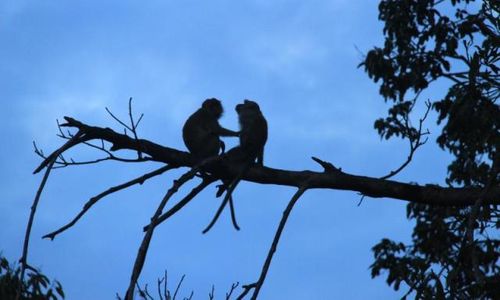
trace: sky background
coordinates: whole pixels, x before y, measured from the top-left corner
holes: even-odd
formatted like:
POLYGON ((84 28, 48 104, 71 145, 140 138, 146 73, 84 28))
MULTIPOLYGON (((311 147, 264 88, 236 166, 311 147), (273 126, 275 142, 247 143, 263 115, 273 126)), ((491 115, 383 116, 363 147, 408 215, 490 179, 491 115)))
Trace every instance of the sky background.
MULTIPOLYGON (((370 47, 383 44, 382 25, 377 19, 377 1, 281 1, 258 0, 252 1, 44 1, 2 0, 0 6, 0 130, 3 146, 0 151, 0 252, 12 262, 19 258, 29 209, 42 175, 31 175, 40 160, 33 152, 33 139, 48 154, 63 143, 57 136, 56 119, 71 116, 89 124, 122 130, 103 109, 108 106, 117 116, 127 117, 127 99, 134 96, 134 111, 145 114, 139 129, 139 136, 176 149, 185 149, 181 136, 182 124, 206 97, 220 98, 227 110, 220 123, 229 129, 238 129, 235 105, 246 98, 258 101, 270 125, 265 157, 266 166, 294 170, 323 170, 309 158, 315 156, 332 163, 348 173, 378 177, 396 168, 407 158, 408 146, 404 141, 381 141, 373 127, 374 120, 384 115, 387 107, 378 93, 378 88, 357 65, 370 47)), ((106 189, 159 167, 155 163, 133 164, 105 162, 101 164, 61 169, 52 172, 38 208, 32 233, 29 262, 62 283, 68 299, 112 299, 116 293, 124 294, 145 225, 174 178, 187 169, 169 173, 101 200, 72 228, 51 241, 41 240, 41 236, 64 225, 76 215, 88 199, 106 189)), ((355 192, 327 190, 310 190, 301 198, 291 215, 260 296, 264 299, 395 299, 405 292, 395 292, 385 284, 385 276, 371 280, 369 266, 373 260, 371 247, 383 237, 409 242, 412 223, 405 220, 406 203, 398 200, 368 198, 358 207, 360 196, 355 192)), ((227 210, 207 236, 200 234, 219 205, 214 186, 209 187, 188 206, 156 230, 140 280, 154 288, 157 279, 167 269, 171 286, 175 285, 182 275, 186 275, 181 292, 185 297, 193 290, 195 299, 206 299, 213 283, 219 300, 234 282, 251 283, 257 279, 283 210, 296 189, 242 182, 234 194, 240 232, 233 230, 227 210)), ((433 114, 429 117, 430 141, 417 154, 411 165, 394 180, 441 184, 450 158, 434 144, 438 132, 433 114)), ((77 160, 100 157, 100 153, 81 147, 66 155, 77 160)), ((444 89, 436 85, 424 97, 438 97, 444 89)), ((237 139, 226 139, 227 148, 236 145, 237 139)), ((190 190, 188 184, 173 201, 190 190)))

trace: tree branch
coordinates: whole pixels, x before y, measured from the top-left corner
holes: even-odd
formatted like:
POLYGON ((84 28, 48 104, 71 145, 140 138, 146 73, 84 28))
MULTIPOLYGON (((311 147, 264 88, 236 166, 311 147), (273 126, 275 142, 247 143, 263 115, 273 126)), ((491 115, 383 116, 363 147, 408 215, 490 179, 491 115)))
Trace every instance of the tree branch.
POLYGON ((57 230, 43 236, 42 238, 48 238, 52 240, 59 234, 63 232, 73 226, 91 207, 101 199, 111 194, 129 187, 136 184, 143 184, 147 180, 153 177, 160 175, 169 170, 174 168, 168 165, 160 168, 151 172, 141 175, 141 176, 122 184, 112 187, 101 193, 96 196, 92 197, 84 206, 78 215, 71 221, 57 230))
MULTIPOLYGON (((27 260, 28 254, 30 235, 37 207, 46 183, 56 160, 64 151, 70 148, 74 145, 80 142, 83 134, 80 130, 75 135, 62 146, 57 150, 47 157, 42 164, 41 168, 46 167, 46 170, 38 189, 32 204, 25 235, 23 246, 22 255, 20 259, 20 285, 24 280, 25 271, 29 266, 27 260)), ((16 300, 20 299, 21 295, 21 285, 16 294, 16 300)))
MULTIPOLYGON (((432 184, 424 185, 412 184, 363 176, 352 175, 338 170, 334 172, 295 171, 283 170, 253 165, 245 174, 241 180, 264 184, 272 184, 298 187, 303 182, 308 182, 310 189, 318 188, 356 191, 368 196, 379 198, 383 197, 425 204, 449 206, 472 206, 481 195, 485 204, 500 204, 500 186, 493 186, 483 197, 483 189, 479 187, 455 188, 447 188, 432 184)), ((139 151, 150 156, 152 160, 166 163, 175 166, 193 167, 196 161, 189 153, 160 145, 144 139, 136 140, 128 136, 116 132, 109 128, 104 128, 87 125, 70 117, 65 117, 66 123, 60 126, 76 128, 85 134, 85 140, 102 139, 112 144, 111 151, 123 149, 139 151)), ((221 170, 214 169, 213 175, 217 177, 227 179, 237 177, 239 168, 236 166, 227 166, 221 170)), ((51 155, 34 171, 39 172, 47 165, 51 155)))
MULTIPOLYGON (((214 178, 204 177, 202 182, 197 186, 191 190, 191 192, 187 195, 180 201, 170 209, 166 212, 159 216, 154 224, 155 228, 157 226, 169 218, 181 209, 193 199, 200 192, 206 187, 212 183, 217 180, 214 178)), ((152 224, 147 225, 142 229, 146 232, 152 224)))

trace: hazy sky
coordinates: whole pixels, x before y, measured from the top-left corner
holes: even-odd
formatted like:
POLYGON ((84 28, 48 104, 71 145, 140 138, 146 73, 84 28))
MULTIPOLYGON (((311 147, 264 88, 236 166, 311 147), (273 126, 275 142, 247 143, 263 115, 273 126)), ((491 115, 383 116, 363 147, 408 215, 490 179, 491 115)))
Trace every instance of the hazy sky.
MULTIPOLYGON (((315 156, 331 162, 349 173, 381 177, 404 161, 408 152, 408 144, 397 141, 381 141, 373 128, 373 121, 384 114, 387 108, 375 85, 357 65, 372 46, 382 44, 382 25, 377 19, 377 1, 297 1, 293 0, 217 1, 46 1, 2 0, 0 4, 0 133, 3 146, 0 151, 0 252, 12 261, 19 258, 30 205, 42 176, 31 173, 41 160, 33 152, 33 139, 47 154, 63 143, 57 136, 56 120, 68 115, 90 124, 122 130, 105 112, 105 106, 120 116, 127 116, 127 98, 134 97, 134 110, 146 114, 139 128, 139 136, 177 149, 185 149, 180 135, 183 123, 205 98, 218 97, 227 110, 220 123, 229 128, 238 129, 234 106, 246 98, 258 101, 269 125, 269 140, 266 148, 265 165, 292 170, 322 170, 310 157, 315 156)), ((142 235, 142 226, 147 224, 161 198, 179 172, 173 172, 102 200, 72 228, 51 242, 39 238, 73 218, 88 199, 106 189, 157 168, 158 164, 129 164, 106 162, 96 165, 58 169, 52 173, 38 209, 32 235, 29 262, 51 277, 60 280, 69 299, 112 299, 117 291, 123 296, 142 235)), ((385 276, 371 280, 369 266, 373 261, 371 247, 384 237, 408 242, 412 224, 405 219, 405 203, 399 200, 366 198, 360 208, 358 193, 327 190, 310 190, 302 197, 291 215, 261 294, 261 299, 391 299, 400 296, 385 284, 385 276)), ((219 300, 234 282, 251 283, 257 279, 283 210, 294 192, 294 188, 244 183, 240 184, 234 195, 241 232, 235 232, 226 211, 208 235, 201 234, 220 203, 212 186, 178 214, 156 230, 140 281, 153 287, 166 268, 172 286, 186 273, 181 293, 186 296, 194 289, 194 299, 206 299, 213 283, 219 300)), ((409 168, 394 179, 407 182, 438 183, 445 176, 448 157, 435 146, 436 129, 431 126, 430 142, 419 152, 409 168)), ((100 153, 81 147, 67 154, 77 160, 99 157, 100 153)), ((237 144, 235 139, 226 139, 227 147, 237 144)), ((187 185, 180 194, 190 191, 187 185)))

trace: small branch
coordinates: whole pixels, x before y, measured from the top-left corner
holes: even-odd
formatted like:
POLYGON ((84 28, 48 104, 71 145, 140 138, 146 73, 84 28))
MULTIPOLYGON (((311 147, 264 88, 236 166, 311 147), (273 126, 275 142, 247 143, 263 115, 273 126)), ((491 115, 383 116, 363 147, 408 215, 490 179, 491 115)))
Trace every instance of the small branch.
POLYGON ((242 284, 243 291, 238 297, 236 300, 240 300, 244 299, 244 298, 248 293, 248 292, 256 287, 256 283, 251 283, 253 284, 243 285, 242 284))
MULTIPOLYGON (((62 146, 58 149, 52 153, 34 170, 33 174, 35 174, 39 172, 49 164, 52 163, 52 166, 53 165, 59 156, 64 152, 74 146, 80 143, 85 141, 84 133, 80 130, 62 146)), ((43 152, 40 151, 40 152, 43 156, 43 152)), ((37 149, 36 147, 35 145, 35 149, 37 149)))
POLYGON ((243 287, 245 291, 236 299, 241 300, 247 294, 250 289, 255 289, 250 300, 256 300, 264 282, 266 278, 268 270, 269 270, 273 256, 277 249, 278 243, 285 226, 288 218, 294 206, 298 200, 303 194, 307 188, 303 186, 298 189, 298 190, 293 196, 286 208, 284 212, 270 248, 264 264, 260 275, 258 281, 252 284, 243 287))
POLYGON ((130 131, 132 131, 132 128, 130 127, 118 118, 106 107, 105 108, 105 109, 112 118, 125 128, 129 130, 130 131))
POLYGON ((71 227, 76 224, 79 219, 95 204, 101 199, 111 194, 129 187, 136 184, 143 184, 147 180, 153 177, 160 175, 169 170, 173 169, 175 167, 167 165, 160 168, 149 173, 147 173, 141 176, 122 184, 112 187, 105 191, 93 197, 85 204, 83 208, 77 216, 71 221, 57 230, 45 235, 41 238, 46 238, 53 240, 59 234, 63 232, 71 227))
MULTIPOLYGON (((24 279, 25 272, 28 264, 27 262, 29 243, 31 232, 32 227, 35 215, 40 198, 53 166, 58 156, 71 147, 76 144, 80 139, 83 134, 79 131, 76 135, 56 151, 50 155, 45 164, 43 164, 37 169, 35 173, 46 167, 46 170, 38 189, 32 204, 24 239, 22 254, 20 261, 20 282, 22 283, 24 279)), ((21 289, 20 287, 16 294, 16 300, 20 299, 21 293, 21 289)))
MULTIPOLYGON (((166 270, 165 269, 164 276, 163 295, 165 298, 165 300, 170 300, 170 291, 168 289, 168 279, 167 275, 168 275, 166 270)), ((160 281, 158 284, 158 289, 159 287, 160 289, 159 285, 162 283, 160 281)))
MULTIPOLYGON (((135 140, 138 141, 138 136, 136 131, 138 123, 135 123, 133 118, 132 107, 132 97, 129 98, 129 103, 128 107, 129 111, 129 117, 131 125, 131 130, 133 134, 135 140)), ((138 156, 138 160, 142 158, 142 151, 141 153, 139 149, 137 152, 138 156)), ((142 119, 143 114, 142 114, 138 122, 142 119)))
MULTIPOLYGON (((160 216, 154 224, 154 228, 160 224, 169 218, 181 209, 193 199, 200 192, 205 188, 212 183, 217 179, 213 178, 204 177, 202 182, 197 186, 191 190, 191 192, 169 210, 165 213, 160 216)), ((151 224, 144 226, 143 231, 147 231, 151 225, 151 224)))
MULTIPOLYGON (((194 177, 200 169, 208 164, 221 160, 220 156, 207 158, 198 165, 194 167, 189 171, 182 175, 178 180, 174 180, 172 187, 168 190, 151 219, 151 224, 156 224, 164 208, 168 201, 178 190, 182 185, 194 177)), ((144 236, 136 257, 128 288, 126 293, 125 300, 133 300, 134 291, 135 285, 142 270, 155 226, 149 226, 144 236)))
POLYGON ((226 300, 230 300, 232 294, 239 285, 239 282, 236 282, 231 285, 230 291, 226 293, 226 300))
MULTIPOLYGON (((42 193, 48 178, 51 170, 54 163, 54 159, 46 166, 46 170, 39 187, 32 205, 24 240, 23 249, 22 255, 20 259, 20 269, 21 267, 20 276, 20 285, 21 285, 24 280, 25 271, 27 267, 27 262, 29 243, 31 231, 37 207, 42 193)), ((21 290, 21 286, 20 286, 16 296, 16 300, 20 299, 21 290)))
POLYGON ((154 299, 149 293, 148 289, 148 285, 146 284, 143 291, 140 287, 138 283, 137 285, 137 288, 139 292, 140 297, 142 297, 142 299, 149 300, 154 300, 154 299))
POLYGON ((177 286, 173 296, 172 300, 175 300, 178 292, 180 288, 185 277, 185 275, 182 275, 182 276, 177 286))
POLYGON ((214 300, 215 294, 215 289, 214 285, 212 285, 211 292, 209 292, 209 300, 214 300))
POLYGON ((312 159, 313 160, 319 164, 324 168, 324 172, 327 173, 338 173, 342 172, 342 169, 340 168, 335 167, 334 165, 329 162, 324 161, 318 158, 313 156, 312 159))
MULTIPOLYGON (((105 148, 104 142, 101 138, 101 146, 95 145, 87 141, 90 138, 86 138, 77 141, 65 149, 58 155, 53 167, 53 169, 65 168, 70 166, 85 165, 94 164, 110 160, 130 163, 131 162, 139 162, 152 161, 151 157, 140 157, 136 159, 132 159, 117 157, 110 151, 105 148), (107 157, 99 158, 94 160, 84 161, 74 161, 71 157, 68 162, 68 160, 66 160, 62 153, 67 150, 71 147, 78 144, 83 144, 87 146, 98 150, 103 152, 107 154, 107 157)), ((55 155, 55 152, 47 157, 41 149, 40 150, 34 141, 33 142, 34 152, 39 156, 45 160, 42 163, 39 168, 43 168, 46 163, 51 159, 51 155, 55 155)), ((75 136, 69 132, 66 134, 62 131, 61 127, 65 127, 65 124, 60 124, 57 120, 58 128, 60 132, 58 136, 66 140, 70 140, 75 136)), ((34 173, 39 171, 37 168, 34 173)))
MULTIPOLYGON (((388 179, 394 176, 404 169, 412 160, 415 153, 418 148, 426 143, 427 139, 421 141, 422 136, 429 134, 428 130, 427 132, 422 132, 422 126, 428 115, 431 108, 431 104, 430 101, 426 101, 425 106, 426 104, 426 111, 423 116, 419 121, 419 127, 415 137, 412 137, 410 134, 408 137, 410 145, 410 151, 406 161, 399 167, 397 169, 390 172, 386 175, 379 178, 383 180, 388 179)), ((406 118, 406 127, 409 132, 411 132, 411 128, 406 118)))

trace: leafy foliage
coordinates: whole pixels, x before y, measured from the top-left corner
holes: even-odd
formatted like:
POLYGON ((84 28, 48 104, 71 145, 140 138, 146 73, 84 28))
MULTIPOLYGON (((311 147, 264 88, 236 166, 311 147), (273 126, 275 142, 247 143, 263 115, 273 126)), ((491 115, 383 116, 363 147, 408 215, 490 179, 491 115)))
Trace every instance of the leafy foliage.
POLYGON ((20 300, 51 300, 64 299, 65 295, 60 283, 56 281, 52 282, 48 279, 48 277, 38 271, 31 269, 27 272, 27 279, 22 282, 19 280, 20 274, 20 269, 11 267, 7 259, 3 257, 0 257, 0 299, 11 300, 16 299, 19 287, 21 288, 20 300))
MULTIPOLYGON (((418 102, 420 93, 436 80, 447 80, 452 83, 443 99, 432 100, 432 107, 438 114, 437 123, 442 125, 442 130, 437 139, 438 146, 451 153, 454 158, 448 168, 447 184, 453 186, 478 186, 486 189, 499 184, 500 156, 498 152, 500 144, 500 70, 498 66, 500 61, 500 1, 485 0, 480 3, 470 0, 382 0, 379 5, 379 19, 384 22, 385 45, 370 50, 361 66, 375 82, 380 82, 380 93, 386 101, 392 104, 387 117, 375 121, 374 127, 383 138, 399 137, 413 139, 416 131, 409 121, 412 113, 418 102)), ((438 207, 409 203, 407 209, 407 217, 416 222, 412 236, 412 242, 409 246, 386 239, 373 247, 375 261, 371 267, 373 277, 381 275, 384 270, 388 272, 387 283, 397 290, 403 282, 410 288, 407 295, 415 291, 417 298, 445 299, 449 298, 472 299, 481 298, 500 299, 500 211, 498 206, 481 205, 481 199, 477 199, 475 207, 438 207)))

